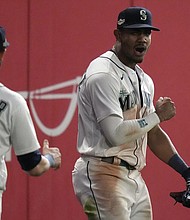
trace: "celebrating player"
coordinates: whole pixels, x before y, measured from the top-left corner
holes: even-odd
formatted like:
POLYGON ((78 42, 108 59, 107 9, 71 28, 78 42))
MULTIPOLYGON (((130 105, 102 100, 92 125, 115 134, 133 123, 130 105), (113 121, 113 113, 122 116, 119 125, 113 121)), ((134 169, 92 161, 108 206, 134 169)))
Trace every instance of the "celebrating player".
MULTIPOLYGON (((61 162, 61 154, 58 148, 50 148, 48 140, 44 140, 43 147, 43 155, 41 154, 40 150, 40 145, 37 139, 36 133, 34 127, 26 102, 23 97, 19 94, 9 89, 0 83, 0 218, 1 220, 2 204, 2 195, 6 188, 7 172, 5 160, 5 154, 9 151, 11 146, 13 146, 14 151, 23 170, 27 173, 32 176, 40 176, 51 168, 56 169, 60 168, 61 162)), ((0 65, 1 65, 7 48, 9 44, 6 39, 5 32, 4 28, 0 27, 0 65)))
POLYGON ((174 102, 168 97, 160 97, 155 106, 153 105, 154 91, 154 87, 152 79, 137 64, 142 62, 151 44, 151 32, 160 30, 152 25, 152 15, 150 11, 145 8, 139 7, 130 7, 119 13, 117 24, 117 28, 114 32, 116 42, 113 48, 92 61, 88 67, 78 88, 78 109, 79 113, 78 122, 78 150, 81 156, 76 162, 73 172, 73 184, 76 195, 83 207, 84 211, 87 215, 89 220, 152 220, 152 209, 148 190, 140 172, 146 164, 146 149, 148 145, 155 155, 161 160, 170 166, 184 177, 187 182, 190 177, 190 170, 186 163, 182 160, 172 142, 168 136, 161 128, 159 124, 174 117, 176 113, 174 102))

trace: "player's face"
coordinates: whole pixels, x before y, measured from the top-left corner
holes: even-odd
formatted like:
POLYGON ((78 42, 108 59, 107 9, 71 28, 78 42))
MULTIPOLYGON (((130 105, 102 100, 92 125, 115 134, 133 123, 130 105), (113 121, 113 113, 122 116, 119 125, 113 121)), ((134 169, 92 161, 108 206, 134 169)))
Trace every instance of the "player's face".
POLYGON ((144 29, 125 29, 121 31, 118 32, 119 36, 120 46, 119 55, 122 62, 128 66, 132 68, 138 63, 140 63, 142 62, 147 51, 151 43, 151 31, 152 30, 143 28, 144 29))

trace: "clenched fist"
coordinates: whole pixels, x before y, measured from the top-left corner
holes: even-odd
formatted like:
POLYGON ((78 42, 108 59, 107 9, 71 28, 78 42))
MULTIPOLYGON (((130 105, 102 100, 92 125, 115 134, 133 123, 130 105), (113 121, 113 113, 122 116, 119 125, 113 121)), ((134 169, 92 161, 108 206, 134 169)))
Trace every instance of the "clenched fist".
POLYGON ((172 98, 166 97, 160 97, 156 103, 155 109, 158 116, 160 120, 160 122, 168 120, 175 116, 176 112, 176 108, 174 102, 170 99, 172 98))

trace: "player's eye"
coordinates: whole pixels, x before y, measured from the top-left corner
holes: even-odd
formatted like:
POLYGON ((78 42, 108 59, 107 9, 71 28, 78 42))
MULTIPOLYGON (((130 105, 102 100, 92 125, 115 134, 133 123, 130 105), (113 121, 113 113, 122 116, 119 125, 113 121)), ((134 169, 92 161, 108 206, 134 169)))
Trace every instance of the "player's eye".
POLYGON ((144 33, 144 35, 148 36, 151 35, 151 30, 145 30, 144 33))

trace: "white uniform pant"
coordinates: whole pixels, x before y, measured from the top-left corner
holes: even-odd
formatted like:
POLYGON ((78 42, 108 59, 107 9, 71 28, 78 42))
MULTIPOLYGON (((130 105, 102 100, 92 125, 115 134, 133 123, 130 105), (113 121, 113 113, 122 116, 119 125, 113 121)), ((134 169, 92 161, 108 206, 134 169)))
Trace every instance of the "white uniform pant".
POLYGON ((76 162, 72 174, 74 191, 88 217, 89 220, 152 220, 152 209, 148 191, 145 183, 139 171, 135 170, 129 170, 124 167, 110 164, 102 161, 98 159, 80 158, 76 162))

